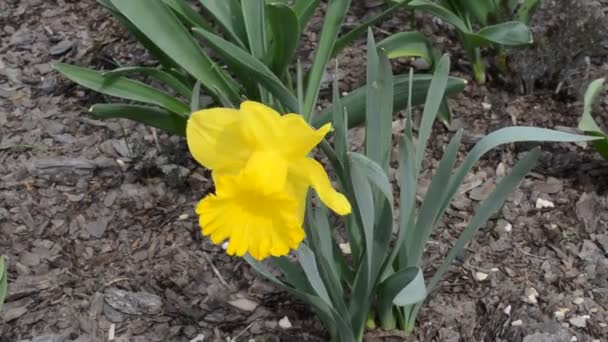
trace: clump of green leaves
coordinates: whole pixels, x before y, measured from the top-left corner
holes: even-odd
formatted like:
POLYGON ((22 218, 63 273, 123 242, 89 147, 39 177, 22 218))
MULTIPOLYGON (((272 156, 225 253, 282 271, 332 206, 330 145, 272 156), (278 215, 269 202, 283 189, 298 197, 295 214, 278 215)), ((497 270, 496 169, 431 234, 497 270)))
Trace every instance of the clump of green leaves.
POLYGON ((7 267, 4 256, 0 256, 0 311, 2 310, 3 304, 7 293, 8 281, 7 267))
MULTIPOLYGON (((529 127, 507 127, 492 133, 477 143, 459 166, 455 167, 463 131, 457 132, 444 150, 444 155, 435 171, 429 189, 420 203, 416 196, 423 160, 435 120, 448 84, 450 63, 447 55, 439 58, 426 95, 418 135, 413 135, 411 103, 406 106, 406 126, 399 141, 399 221, 395 224, 394 188, 388 177, 393 143, 394 79, 388 58, 377 45, 369 32, 367 51, 367 85, 365 99, 366 138, 364 154, 351 151, 348 139, 348 116, 336 82, 334 86, 331 112, 334 129, 333 146, 327 140, 320 145, 334 170, 342 192, 348 197, 354 211, 345 218, 344 231, 332 228, 327 208, 313 198, 309 201, 305 216, 306 241, 297 249, 295 261, 285 257, 271 259, 283 277, 275 277, 265 265, 247 256, 246 260, 257 270, 277 285, 307 303, 324 323, 334 341, 362 341, 366 327, 379 325, 386 329, 402 329, 409 333, 414 327, 417 314, 426 296, 439 282, 451 263, 478 229, 502 206, 508 195, 533 167, 539 155, 539 150, 532 150, 512 168, 511 172, 498 183, 494 192, 481 204, 444 259, 426 283, 421 268, 424 249, 469 171, 483 155, 499 145, 522 141, 586 141, 594 138, 545 129, 529 127), (337 243, 343 239, 347 240, 347 252, 337 243)), ((413 91, 413 75, 409 76, 408 92, 413 91)))
POLYGON ((482 85, 486 80, 485 64, 482 57, 481 48, 486 47, 495 47, 499 48, 526 45, 532 43, 532 35, 526 24, 537 5, 539 0, 526 0, 520 5, 517 0, 495 0, 491 1, 483 0, 474 1, 466 0, 443 0, 439 3, 428 0, 413 0, 408 2, 408 7, 415 10, 420 10, 430 13, 455 27, 459 34, 464 48, 470 59, 475 80, 482 85))
POLYGON ((601 138, 603 139, 594 141, 592 143, 594 147, 604 158, 608 160, 608 134, 599 127, 593 118, 592 115, 594 104, 601 93, 603 92, 605 79, 601 78, 593 81, 588 87, 585 93, 584 102, 584 108, 582 116, 578 126, 579 129, 591 136, 603 137, 601 138))
MULTIPOLYGON (((184 135, 185 125, 190 113, 209 106, 237 107, 244 98, 264 103, 283 113, 296 112, 310 119, 316 106, 327 62, 369 26, 390 15, 405 4, 395 4, 376 17, 372 18, 339 37, 342 22, 350 5, 351 0, 332 0, 328 4, 317 50, 310 69, 306 72, 293 59, 303 32, 321 1, 315 0, 277 1, 253 0, 199 0, 202 11, 198 11, 184 0, 98 0, 158 61, 159 67, 123 66, 111 71, 97 71, 65 64, 56 64, 55 68, 76 83, 109 96, 127 100, 121 103, 96 104, 89 109, 93 115, 102 118, 129 118, 177 134, 184 135), (133 79, 134 76, 154 80, 159 87, 133 79), (201 103, 201 90, 210 97, 210 101, 201 103), (301 97, 296 91, 301 83, 301 97)), ((346 98, 351 125, 359 125, 364 119, 364 89, 358 89, 346 98)), ((425 94, 430 80, 429 75, 416 76, 412 102, 418 105, 423 98, 417 94, 425 94)), ((404 108, 406 94, 403 79, 395 78, 396 108, 404 108)), ((451 78, 448 94, 462 90, 465 81, 451 78)), ((326 123, 330 116, 324 114, 314 120, 316 124, 326 123)))

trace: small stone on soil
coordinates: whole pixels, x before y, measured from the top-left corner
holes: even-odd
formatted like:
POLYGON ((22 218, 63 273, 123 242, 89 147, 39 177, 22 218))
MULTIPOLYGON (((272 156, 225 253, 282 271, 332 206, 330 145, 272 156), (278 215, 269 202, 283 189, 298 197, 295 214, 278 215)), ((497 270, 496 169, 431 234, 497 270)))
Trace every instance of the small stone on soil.
POLYGON ((532 304, 536 304, 538 303, 538 299, 537 298, 539 294, 535 288, 528 288, 526 291, 526 296, 527 302, 532 304))
POLYGON ((252 300, 245 298, 238 298, 238 299, 227 302, 232 306, 243 311, 252 312, 260 305, 256 302, 252 300))
POLYGON ((515 320, 517 321, 513 321, 511 324, 511 326, 521 326, 523 325, 523 321, 521 320, 515 320))
POLYGON ((487 280, 489 276, 488 274, 481 272, 476 272, 475 275, 475 279, 481 282, 487 280))
POLYGON ((289 329, 293 326, 292 325, 290 321, 287 316, 286 316, 279 320, 279 327, 281 327, 283 329, 289 329))
POLYGON ((585 328, 587 325, 586 321, 591 317, 588 315, 582 315, 580 316, 575 316, 570 319, 569 322, 573 325, 580 328, 585 328))
POLYGON ((536 209, 553 208, 555 207, 554 203, 550 201, 539 197, 536 201, 535 205, 536 209))

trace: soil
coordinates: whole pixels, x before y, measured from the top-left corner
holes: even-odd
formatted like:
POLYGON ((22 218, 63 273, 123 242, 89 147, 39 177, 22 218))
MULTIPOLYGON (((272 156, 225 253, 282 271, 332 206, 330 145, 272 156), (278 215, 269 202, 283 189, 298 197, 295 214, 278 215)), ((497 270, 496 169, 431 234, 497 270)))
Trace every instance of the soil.
MULTIPOLYGON (((0 253, 9 256, 9 293, 0 317, 0 341, 226 341, 324 341, 328 338, 320 322, 300 303, 257 276, 241 259, 228 257, 221 248, 201 237, 193 207, 212 187, 209 174, 192 160, 183 140, 127 120, 98 121, 86 115, 87 107, 105 98, 73 84, 51 70, 50 63, 61 61, 101 69, 121 65, 151 65, 155 63, 94 0, 3 0, 0 6, 0 253)), ((543 157, 537 168, 521 184, 498 214, 478 233, 425 304, 412 337, 392 332, 372 331, 365 337, 371 341, 605 341, 608 334, 608 167, 594 150, 573 144, 543 144, 543 157)), ((425 167, 432 170, 453 130, 463 127, 469 140, 510 124, 550 127, 576 127, 582 105, 574 98, 554 95, 554 88, 539 88, 532 94, 521 94, 518 82, 491 75, 489 85, 481 88, 472 82, 451 103, 455 118, 448 129, 437 123, 425 167)), ((460 193, 426 250, 425 271, 430 273, 466 224, 479 201, 532 145, 518 144, 499 148, 485 156, 467 180, 468 191, 460 193)), ((417 19, 417 28, 432 36, 437 45, 451 54, 453 74, 469 79, 467 60, 449 27, 425 16, 417 19)), ((362 39, 339 57, 343 91, 348 91, 365 81, 365 45, 362 39)), ((347 27, 381 10, 382 1, 355 1, 346 23, 347 27)), ((374 29, 378 40, 390 33, 409 29, 408 13, 401 13, 374 29)), ((313 19, 299 57, 310 60, 322 20, 321 13, 313 19)), ((591 59, 597 70, 606 70, 607 50, 591 59)), ((608 117, 608 100, 604 100, 597 113, 605 121, 608 117)), ((409 64, 396 60, 394 73, 405 72, 409 64)), ((400 127, 401 117, 395 116, 395 128, 400 127)))

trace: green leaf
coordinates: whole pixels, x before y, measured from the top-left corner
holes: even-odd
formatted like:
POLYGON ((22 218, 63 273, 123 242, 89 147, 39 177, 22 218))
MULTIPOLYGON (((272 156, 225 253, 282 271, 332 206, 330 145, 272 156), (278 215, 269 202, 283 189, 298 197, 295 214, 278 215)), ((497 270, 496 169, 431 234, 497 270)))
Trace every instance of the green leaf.
POLYGON ((332 57, 334 57, 361 35, 369 28, 385 19, 394 14, 395 11, 406 5, 407 5, 407 1, 402 1, 397 3, 391 4, 391 6, 380 14, 365 21, 357 26, 347 33, 342 36, 340 36, 336 43, 332 52, 332 57))
POLYGON ((302 114, 306 117, 310 117, 316 105, 320 89, 322 77, 328 62, 330 58, 342 23, 350 6, 351 0, 334 0, 328 2, 323 26, 320 34, 320 38, 316 53, 310 71, 305 96, 304 106, 302 114))
POLYGON ((388 178, 386 171, 381 168, 380 165, 364 155, 354 152, 349 153, 351 164, 356 164, 358 170, 362 171, 362 172, 373 185, 379 189, 389 203, 391 208, 393 207, 393 193, 392 186, 388 178))
MULTIPOLYGON (((342 99, 342 104, 348 114, 348 122, 350 128, 361 125, 365 119, 366 97, 366 85, 353 91, 342 99)), ((393 81, 394 87, 393 111, 399 111, 406 108, 408 101, 409 85, 409 75, 399 75, 394 77, 393 81)), ((411 101, 413 105, 419 105, 424 103, 427 95, 432 78, 431 75, 416 74, 413 78, 413 85, 411 101)), ((447 96, 456 94, 462 91, 466 85, 466 80, 459 78, 449 77, 446 92, 447 96)), ((322 113, 314 118, 312 122, 314 127, 319 127, 330 121, 332 116, 333 106, 328 106, 322 113)))
POLYGON ((294 6, 293 4, 293 9, 296 14, 298 18, 299 28, 300 33, 303 32, 310 19, 311 19, 320 3, 320 0, 296 0, 294 6))
POLYGON ((308 239, 311 243, 311 247, 315 252, 316 260, 320 270, 321 276, 326 287, 334 307, 339 313, 345 317, 348 313, 346 306, 339 269, 340 260, 343 259, 342 255, 335 250, 335 241, 332 235, 332 229, 328 221, 329 215, 327 208, 323 205, 319 204, 313 213, 311 202, 309 200, 307 211, 307 225, 309 229, 308 239))
POLYGON ((446 91, 449 76, 450 66, 450 60, 447 54, 442 56, 436 67, 433 77, 429 86, 422 114, 422 120, 420 126, 418 138, 418 143, 416 163, 416 174, 419 173, 426 149, 428 140, 432 130, 432 126, 436 118, 446 91))
POLYGON ((412 0, 407 5, 408 7, 417 10, 421 10, 432 14, 449 23, 454 26, 458 30, 464 33, 471 31, 465 22, 450 10, 438 4, 428 0, 412 0))
POLYGON ((508 22, 501 23, 494 25, 485 27, 475 33, 466 34, 470 41, 477 46, 485 46, 495 44, 506 46, 518 46, 530 44, 533 42, 532 33, 526 25, 518 21, 510 21, 508 22))
POLYGON ((178 64, 174 61, 160 48, 155 44, 140 30, 123 15, 120 12, 111 2, 110 0, 98 0, 96 1, 109 10, 111 14, 115 17, 122 26, 135 37, 137 41, 141 43, 150 53, 153 56, 167 69, 175 69, 179 68, 178 64))
POLYGON ((192 95, 190 103, 190 109, 192 113, 193 113, 201 108, 200 103, 200 93, 201 85, 200 81, 197 81, 194 86, 192 91, 192 95))
POLYGON ((355 339, 352 333, 353 330, 350 324, 343 319, 335 310, 319 297, 303 291, 301 289, 291 287, 285 284, 277 278, 258 261, 247 254, 244 258, 257 272, 261 274, 280 288, 286 291, 310 305, 321 320, 326 326, 332 335, 340 335, 340 341, 354 341, 355 339))
POLYGON ((368 32, 367 59, 366 133, 366 155, 372 160, 378 163, 384 170, 388 171, 390 156, 392 145, 392 132, 393 110, 392 104, 393 94, 392 74, 390 62, 386 56, 378 53, 372 33, 370 28, 368 32))
POLYGON ((221 54, 227 64, 238 70, 240 69, 250 73, 246 77, 254 79, 261 84, 270 92, 285 106, 292 112, 298 111, 298 101, 288 88, 272 72, 265 64, 237 46, 209 32, 199 28, 195 28, 194 31, 202 36, 217 52, 221 54))
POLYGON ((177 78, 169 73, 157 68, 143 67, 122 67, 106 72, 102 75, 110 78, 126 76, 134 74, 139 74, 152 77, 173 89, 174 91, 188 99, 192 97, 192 92, 190 88, 177 78))
POLYGON ((266 24, 265 9, 265 0, 248 0, 244 1, 241 1, 242 12, 251 55, 261 61, 263 61, 266 54, 267 46, 265 22, 266 24))
POLYGON ((269 4, 267 7, 267 15, 273 34, 273 39, 267 60, 271 60, 271 68, 276 75, 281 76, 287 71, 287 68, 295 53, 300 37, 299 24, 297 15, 290 7, 279 4, 269 4))
POLYGON ((592 143, 594 147, 605 159, 608 159, 608 136, 596 123, 592 116, 592 110, 597 98, 602 92, 604 89, 605 78, 601 78, 593 81, 587 88, 584 99, 584 108, 582 116, 578 126, 578 128, 584 131, 589 135, 603 137, 604 139, 595 141, 592 143))
POLYGON ((417 175, 415 171, 415 162, 416 148, 411 138, 404 135, 399 148, 399 163, 398 178, 400 193, 399 205, 400 215, 399 230, 395 241, 394 248, 387 260, 387 266, 392 265, 396 257, 399 256, 398 265, 401 269, 411 262, 407 259, 410 252, 408 248, 409 243, 406 239, 407 236, 413 236, 413 232, 415 228, 416 217, 415 213, 416 203, 417 175))
POLYGON ((96 104, 89 109, 90 113, 94 116, 101 119, 118 118, 124 118, 140 122, 181 136, 185 136, 187 119, 186 117, 178 115, 161 108, 145 106, 122 104, 96 104))
POLYGON ((207 29, 212 29, 208 22, 193 9, 188 3, 183 0, 161 0, 184 20, 188 28, 197 27, 201 27, 207 29))
POLYGON ((441 200, 443 196, 443 191, 449 183, 452 170, 455 163, 462 136, 462 130, 459 130, 452 138, 445 150, 430 184, 420 208, 419 216, 414 230, 409 232, 405 239, 407 243, 409 266, 420 266, 422 256, 426 243, 435 227, 435 220, 441 208, 441 200))
POLYGON ((378 312, 390 312, 393 305, 404 306, 420 302, 425 298, 427 293, 422 272, 418 267, 410 267, 401 270, 393 274, 381 283, 378 287, 378 312))
POLYGON ((508 127, 500 129, 489 134, 480 140, 456 169, 452 177, 448 186, 444 191, 445 196, 442 202, 441 216, 444 212, 466 176, 475 164, 484 154, 500 145, 519 142, 580 142, 596 140, 600 138, 567 133, 554 130, 532 127, 518 126, 520 127, 508 127))
MULTIPOLYGON (((139 0, 111 0, 113 5, 124 15, 156 45, 185 70, 197 79, 212 94, 217 98, 224 96, 234 103, 239 103, 238 85, 221 72, 201 49, 172 11, 163 3, 159 1, 139 0)), ((216 2, 223 3, 228 1, 216 2)))
POLYGON ((107 95, 131 100, 160 106, 175 113, 185 116, 189 115, 189 107, 171 96, 165 93, 155 89, 141 82, 121 77, 117 77, 105 76, 103 73, 88 69, 60 63, 53 65, 53 68, 58 71, 71 80, 85 87, 107 95))
POLYGON ((458 1, 463 6, 466 13, 470 15, 473 19, 483 27, 487 26, 489 20, 491 16, 498 14, 499 10, 497 2, 505 0, 492 1, 484 0, 468 0, 464 1, 458 1))
POLYGON ((540 0, 524 0, 519 9, 517 13, 517 19, 521 22, 525 24, 528 24, 536 11, 540 3, 540 0))
POLYGON ((429 63, 429 65, 434 66, 436 62, 435 55, 433 51, 432 44, 428 38, 420 32, 415 31, 413 32, 401 32, 390 36, 382 41, 378 45, 378 49, 383 50, 386 54, 388 58, 392 59, 402 57, 417 57, 422 58, 429 63))
POLYGON ((517 163, 509 174, 498 184, 496 188, 481 204, 477 209, 472 219, 448 253, 446 257, 429 282, 428 289, 431 290, 435 287, 453 260, 460 252, 464 246, 472 237, 475 232, 493 215, 502 207, 507 197, 534 166, 540 154, 539 148, 537 148, 526 154, 522 160, 517 163))
POLYGON ((317 295, 331 307, 332 303, 324 283, 320 276, 318 267, 315 258, 314 254, 306 244, 302 243, 296 252, 299 262, 306 275, 306 276, 313 288, 317 295))
MULTIPOLYGON (((339 94, 339 87, 337 77, 334 77, 333 84, 333 100, 332 102, 336 110, 332 111, 333 116, 332 120, 334 131, 334 147, 337 157, 344 168, 348 163, 347 157, 348 147, 348 117, 339 94)), ((336 71, 333 75, 338 75, 338 70, 336 66, 336 71)), ((342 178, 346 178, 345 174, 342 178)))
MULTIPOLYGON (((371 267, 373 254, 374 230, 374 225, 376 221, 374 201, 371 185, 365 169, 357 162, 350 157, 350 172, 352 185, 356 203, 356 209, 352 212, 357 216, 364 233, 364 254, 366 259, 365 263, 367 272, 361 280, 365 282, 368 289, 373 287, 371 276, 372 271, 371 267)), ((361 277, 358 273, 357 277, 361 277)))
POLYGON ((603 91, 605 79, 601 78, 593 81, 588 87, 585 93, 584 100, 584 108, 582 116, 578 126, 578 128, 586 132, 602 132, 602 130, 595 121, 592 116, 592 112, 594 104, 597 98, 601 93, 603 91))
POLYGON ((199 0, 205 11, 209 13, 237 45, 245 49, 247 48, 247 34, 243 16, 242 17, 241 6, 238 0, 224 0, 220 1, 216 0, 199 0))

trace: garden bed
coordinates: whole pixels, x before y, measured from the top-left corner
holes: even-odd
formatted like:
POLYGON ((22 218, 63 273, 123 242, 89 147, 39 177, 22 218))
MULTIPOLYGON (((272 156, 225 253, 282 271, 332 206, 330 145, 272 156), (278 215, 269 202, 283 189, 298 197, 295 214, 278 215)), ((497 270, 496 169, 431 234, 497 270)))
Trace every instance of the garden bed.
MULTIPOLYGON (((86 116, 86 108, 101 99, 50 70, 50 62, 63 61, 101 69, 119 63, 126 66, 155 63, 94 0, 73 1, 9 0, 0 2, 0 253, 9 256, 9 295, 0 316, 0 341, 106 341, 110 335, 117 341, 192 341, 227 340, 327 341, 327 337, 320 322, 303 305, 257 276, 241 259, 228 257, 222 249, 201 236, 193 206, 212 188, 209 174, 191 159, 184 140, 129 121, 99 121, 86 116)), ((602 341, 608 334, 608 199, 608 169, 598 153, 573 144, 543 144, 543 155, 538 167, 524 180, 502 209, 474 238, 423 307, 414 335, 407 338, 393 332, 373 331, 366 336, 370 341, 575 341, 602 341)), ((550 128, 576 126, 583 106, 575 98, 554 96, 554 89, 542 88, 523 96, 513 82, 495 78, 482 88, 472 82, 451 102, 454 120, 449 130, 438 123, 431 139, 431 155, 438 159, 453 130, 463 128, 468 143, 496 129, 515 124, 550 128)), ((430 272, 463 228, 478 203, 531 145, 520 144, 501 148, 489 153, 472 173, 427 248, 425 266, 430 272)), ((459 46, 450 39, 449 28, 426 17, 416 24, 451 54, 453 74, 468 78, 467 64, 459 46)), ((339 57, 343 92, 363 83, 365 75, 365 43, 362 39, 339 57)), ((311 59, 322 16, 314 17, 299 55, 303 60, 311 59)), ((407 29, 410 19, 402 12, 376 29, 377 37, 407 29)), ((372 1, 355 1, 347 25, 381 9, 372 1)), ((395 63, 395 73, 407 73, 407 67, 399 61, 395 63)), ((402 116, 395 114, 395 135, 403 125, 402 116)), ((436 158, 423 162, 428 171, 438 164, 436 158)), ((607 100, 603 100, 601 117, 606 118, 607 100)), ((361 143, 360 135, 353 131, 354 144, 361 143)), ((608 53, 592 59, 606 62, 608 53)))

